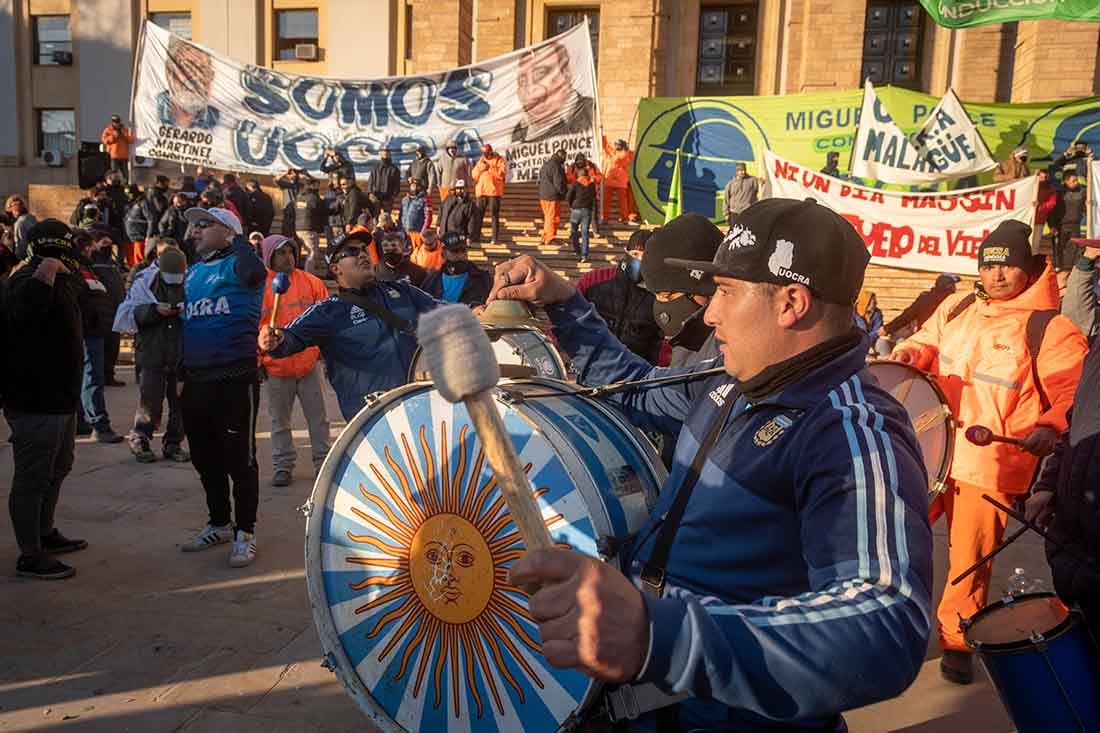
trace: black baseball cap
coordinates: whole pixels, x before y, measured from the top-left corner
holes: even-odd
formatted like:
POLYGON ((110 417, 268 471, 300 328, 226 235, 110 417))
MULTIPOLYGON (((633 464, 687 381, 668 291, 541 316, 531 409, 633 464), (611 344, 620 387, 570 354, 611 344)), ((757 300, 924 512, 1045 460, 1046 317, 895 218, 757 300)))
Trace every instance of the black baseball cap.
POLYGON ((696 295, 712 295, 715 290, 714 278, 694 278, 685 268, 671 264, 673 257, 710 262, 714 257, 723 238, 721 231, 705 217, 695 213, 685 213, 655 230, 645 243, 642 265, 642 277, 646 289, 655 292, 663 291, 696 295))
POLYGON ((835 304, 850 305, 855 302, 862 287, 866 267, 870 257, 865 243, 851 224, 832 210, 811 200, 771 198, 753 204, 739 215, 711 261, 670 258, 665 263, 687 270, 690 278, 703 282, 721 276, 752 282, 763 282, 783 285, 795 283, 804 285, 816 296, 835 304))
POLYGON ((444 249, 453 250, 463 250, 468 249, 468 237, 459 232, 449 232, 443 235, 441 242, 444 249))
POLYGON ((359 231, 346 234, 336 237, 329 246, 329 252, 327 257, 327 261, 330 266, 337 261, 340 251, 347 246, 351 244, 356 243, 371 246, 373 243, 373 233, 365 231, 359 231))

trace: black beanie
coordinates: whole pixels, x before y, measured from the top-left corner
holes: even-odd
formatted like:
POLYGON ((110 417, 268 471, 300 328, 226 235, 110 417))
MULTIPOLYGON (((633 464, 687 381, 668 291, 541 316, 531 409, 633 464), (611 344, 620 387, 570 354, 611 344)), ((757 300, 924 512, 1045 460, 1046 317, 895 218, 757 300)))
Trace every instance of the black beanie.
POLYGON ((981 243, 978 254, 978 267, 989 265, 1002 265, 1019 267, 1030 272, 1034 270, 1037 262, 1031 248, 1032 228, 1025 223, 1015 220, 1006 220, 999 224, 981 243))

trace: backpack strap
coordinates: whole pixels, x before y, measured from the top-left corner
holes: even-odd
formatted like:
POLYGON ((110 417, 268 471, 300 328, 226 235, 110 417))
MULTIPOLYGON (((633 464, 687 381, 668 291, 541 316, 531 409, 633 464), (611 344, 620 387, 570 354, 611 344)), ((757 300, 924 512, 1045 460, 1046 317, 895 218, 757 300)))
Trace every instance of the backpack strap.
POLYGON ((343 291, 338 294, 339 299, 352 304, 358 306, 371 315, 383 321, 389 326, 399 332, 416 338, 416 330, 410 322, 402 318, 383 306, 359 294, 343 291))
POLYGON ((1040 379, 1037 362, 1043 340, 1048 327, 1054 317, 1060 313, 1056 309, 1030 312, 1026 326, 1026 336, 1027 346, 1031 361, 1032 377, 1040 399, 1042 412, 1046 412, 1051 406, 1040 379))
POLYGON ((976 302, 976 294, 971 292, 958 301, 951 309, 946 316, 945 323, 949 323, 960 315, 968 308, 976 302))

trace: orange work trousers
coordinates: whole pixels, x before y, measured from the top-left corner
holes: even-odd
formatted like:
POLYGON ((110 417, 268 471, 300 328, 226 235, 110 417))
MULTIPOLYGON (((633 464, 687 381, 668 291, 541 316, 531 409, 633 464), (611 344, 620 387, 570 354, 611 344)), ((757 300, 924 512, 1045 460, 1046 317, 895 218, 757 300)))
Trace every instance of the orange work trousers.
POLYGON ((561 201, 540 200, 540 206, 543 214, 544 224, 541 237, 543 244, 547 244, 556 238, 558 228, 560 224, 560 219, 561 201))
POLYGON ((992 561, 985 564, 957 585, 952 586, 951 581, 1000 543, 1004 535, 1007 515, 981 498, 983 492, 1007 506, 1012 506, 1018 496, 959 482, 950 482, 947 490, 933 501, 929 508, 929 519, 932 524, 942 515, 946 517, 948 528, 948 573, 944 592, 937 611, 941 645, 945 650, 969 651, 960 628, 960 616, 964 619, 970 618, 987 605, 992 571, 992 561))
POLYGON ((125 244, 123 254, 127 267, 132 268, 144 260, 144 241, 138 241, 125 244))
POLYGON ((407 233, 409 244, 409 253, 418 248, 422 245, 422 233, 409 231, 407 233))
POLYGON ((601 213, 601 220, 606 222, 609 218, 611 209, 612 199, 617 197, 619 213, 619 221, 624 222, 634 219, 637 215, 633 210, 631 204, 631 196, 629 187, 614 187, 605 185, 601 213))
POLYGON ((451 189, 440 186, 439 185, 438 190, 439 199, 441 203, 450 195, 451 189))

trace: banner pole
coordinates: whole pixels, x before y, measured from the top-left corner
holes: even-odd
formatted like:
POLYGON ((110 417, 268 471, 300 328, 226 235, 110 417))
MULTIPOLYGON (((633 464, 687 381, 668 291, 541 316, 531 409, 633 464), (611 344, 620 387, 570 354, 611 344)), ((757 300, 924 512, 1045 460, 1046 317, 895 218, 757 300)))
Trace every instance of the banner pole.
POLYGON ((1093 189, 1094 178, 1092 169, 1093 165, 1093 157, 1090 155, 1087 162, 1086 175, 1086 195, 1087 199, 1086 214, 1086 238, 1094 238, 1094 215, 1093 208, 1095 200, 1095 193, 1093 189))
MULTIPOLYGON (((129 101, 128 122, 132 126, 132 130, 136 133, 137 126, 135 118, 135 111, 136 89, 143 59, 146 34, 146 26, 149 21, 146 17, 142 22, 139 32, 137 47, 137 52, 134 58, 134 65, 132 71, 130 97, 129 101)), ((134 176, 136 151, 138 140, 135 134, 134 143, 129 146, 128 166, 131 183, 134 176)))

